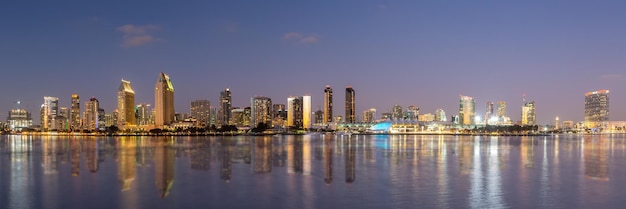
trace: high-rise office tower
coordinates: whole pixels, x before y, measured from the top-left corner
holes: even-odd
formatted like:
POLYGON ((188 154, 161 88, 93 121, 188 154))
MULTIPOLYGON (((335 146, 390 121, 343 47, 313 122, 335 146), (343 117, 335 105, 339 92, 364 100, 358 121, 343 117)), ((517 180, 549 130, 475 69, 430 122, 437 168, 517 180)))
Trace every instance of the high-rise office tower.
POLYGON ((289 97, 287 103, 287 126, 297 128, 304 128, 303 115, 303 101, 302 97, 289 97))
POLYGON ((327 85, 324 91, 324 109, 323 122, 321 123, 331 123, 333 119, 333 91, 329 84, 327 85))
POLYGON ((213 106, 210 106, 210 115, 209 113, 210 118, 208 124, 208 125, 212 125, 210 126, 216 125, 217 115, 217 108, 213 106))
POLYGON ((80 130, 81 126, 81 119, 80 114, 81 116, 80 103, 80 99, 78 94, 72 94, 71 98, 70 115, 69 119, 70 121, 70 127, 72 131, 80 130))
POLYGON ((59 108, 58 104, 59 102, 57 97, 53 97, 48 96, 44 97, 44 103, 42 106, 41 124, 41 128, 44 130, 51 130, 53 127, 53 121, 59 114, 59 108))
MULTIPOLYGON (((102 131, 106 130, 106 114, 104 109, 100 107, 99 108, 98 106, 97 125, 97 129, 102 131)), ((99 106, 99 104, 97 105, 99 106)))
POLYGON ((227 87, 225 90, 220 93, 220 104, 218 112, 218 116, 217 123, 218 121, 218 126, 229 125, 230 119, 231 121, 232 100, 232 95, 229 89, 227 87))
POLYGON ((171 124, 174 120, 175 113, 174 106, 174 89, 171 81, 168 75, 162 72, 161 72, 157 80, 155 88, 155 108, 154 106, 155 114, 155 125, 158 127, 171 124))
POLYGON ((273 113, 272 108, 272 101, 270 98, 266 97, 255 97, 251 98, 251 122, 250 126, 252 127, 256 127, 259 123, 263 123, 267 126, 272 126, 272 118, 273 120, 272 113, 273 113))
POLYGON ((404 118, 403 113, 402 106, 395 104, 392 108, 392 119, 395 120, 402 120, 404 118))
POLYGON ((506 102, 504 101, 501 101, 497 102, 497 116, 499 120, 501 120, 506 117, 507 117, 506 110, 506 102))
POLYGON ((351 86, 347 86, 345 90, 345 122, 348 123, 354 123, 356 122, 355 113, 356 110, 355 105, 355 91, 351 86))
POLYGON ((444 110, 442 109, 436 109, 435 114, 435 121, 439 121, 442 122, 447 121, 446 115, 444 110))
POLYGON ((97 130, 99 127, 99 108, 99 102, 95 97, 91 97, 90 100, 86 102, 85 107, 85 111, 83 115, 83 121, 84 121, 83 125, 83 129, 88 130, 92 130, 90 131, 97 130))
POLYGON ((486 105, 486 109, 484 121, 485 121, 485 124, 489 124, 489 120, 492 118, 494 111, 494 103, 490 101, 488 101, 486 105))
POLYGON ((138 104, 135 109, 136 121, 137 125, 152 125, 150 121, 151 110, 150 109, 150 104, 138 104))
POLYGON ((130 82, 122 79, 120 85, 118 89, 117 99, 118 117, 118 126, 121 127, 129 125, 136 125, 135 102, 134 103, 135 97, 135 93, 132 88, 130 82))
POLYGON ((191 102, 190 108, 190 112, 191 116, 201 122, 201 124, 205 125, 205 126, 210 123, 210 112, 211 114, 210 104, 209 100, 196 100, 191 102))
POLYGON ((373 123, 375 121, 376 109, 374 108, 370 108, 370 109, 363 111, 363 122, 368 123, 373 123))
POLYGON ((418 119, 419 111, 419 107, 418 107, 414 105, 411 105, 407 107, 406 113, 404 117, 412 121, 418 119))
POLYGON ((474 98, 467 96, 460 95, 460 99, 459 104, 460 102, 459 111, 459 124, 464 125, 470 125, 474 124, 475 120, 475 102, 474 98))
POLYGON ((308 96, 303 96, 302 99, 303 105, 302 103, 303 119, 303 126, 306 130, 307 129, 311 128, 312 120, 311 116, 312 116, 311 97, 311 96, 306 95, 308 96))
POLYGON ((534 101, 526 102, 524 98, 524 104, 522 107, 522 112, 521 117, 522 125, 535 125, 536 123, 535 107, 535 103, 534 101))
POLYGON ((588 128, 596 128, 601 126, 601 123, 609 120, 609 90, 597 90, 599 91, 587 92, 585 95, 585 126, 588 128))

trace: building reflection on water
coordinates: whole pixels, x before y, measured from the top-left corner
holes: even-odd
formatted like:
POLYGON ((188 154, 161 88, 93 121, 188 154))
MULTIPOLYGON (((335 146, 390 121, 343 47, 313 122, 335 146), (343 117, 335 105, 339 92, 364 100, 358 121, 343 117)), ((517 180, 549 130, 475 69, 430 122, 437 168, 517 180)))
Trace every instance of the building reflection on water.
POLYGON ((332 183, 333 179, 333 149, 332 138, 330 137, 326 137, 322 140, 324 140, 323 150, 324 170, 324 181, 327 185, 328 184, 332 183))
POLYGON ((70 149, 71 155, 70 153, 71 170, 72 176, 79 176, 80 170, 81 157, 81 153, 82 145, 81 147, 82 140, 77 138, 73 138, 69 140, 70 145, 70 149))
POLYGON ((610 145, 610 140, 603 137, 598 137, 588 136, 584 137, 583 146, 583 156, 584 168, 585 176, 591 179, 603 181, 609 181, 608 173, 609 174, 609 160, 608 152, 606 148, 610 145))
POLYGON ((118 156, 117 163, 118 161, 118 179, 121 185, 121 190, 124 191, 131 189, 132 184, 135 179, 136 173, 136 168, 137 140, 133 137, 123 137, 118 140, 117 144, 118 156))
POLYGON ((155 152, 154 157, 154 163, 156 186, 158 193, 161 198, 165 198, 170 192, 174 184, 174 161, 175 153, 172 147, 172 139, 167 138, 165 139, 154 139, 155 152))
MULTIPOLYGON (((376 177, 385 180, 391 175, 398 175, 400 170, 414 178, 429 176, 440 193, 436 195, 442 207, 447 207, 446 194, 457 184, 466 185, 471 197, 481 201, 472 203, 475 207, 501 205, 504 200, 490 197, 502 193, 503 174, 508 172, 519 177, 520 181, 533 177, 535 171, 540 171, 546 179, 541 179, 541 184, 549 185, 548 177, 559 175, 553 171, 559 168, 558 164, 569 159, 580 157, 580 172, 584 172, 584 176, 592 180, 608 181, 611 175, 609 167, 614 150, 626 150, 626 143, 614 140, 607 136, 588 136, 575 138, 506 137, 446 136, 357 136, 315 135, 295 136, 278 136, 196 137, 119 137, 1 136, 0 141, 0 152, 9 157, 1 159, 0 169, 16 170, 11 175, 21 175, 25 172, 40 172, 49 177, 55 175, 79 176, 81 172, 93 175, 100 175, 113 164, 117 169, 117 179, 122 192, 137 189, 145 176, 138 175, 143 170, 154 171, 155 186, 159 197, 165 199, 174 187, 175 170, 183 168, 175 166, 176 159, 188 160, 189 164, 182 163, 186 169, 196 172, 208 172, 219 181, 217 176, 226 182, 236 181, 232 172, 263 174, 276 172, 316 179, 316 183, 331 185, 335 174, 342 175, 343 168, 346 184, 355 184, 357 174, 363 180, 363 172, 376 173, 376 177), (373 167, 382 165, 390 171, 368 170, 373 167), (29 163, 35 163, 42 168, 33 169, 29 163), (453 178, 466 180, 449 181, 453 178), (546 171, 552 169, 553 174, 546 171)), ((6 184, 14 187, 23 179, 6 184)), ((524 190, 528 185, 520 185, 520 190, 524 190)))
POLYGON ((230 182, 230 181, 232 177, 232 152, 234 140, 232 139, 227 138, 224 138, 220 139, 220 155, 221 159, 220 170, 220 178, 226 182, 230 182))
POLYGON ((356 139, 352 138, 343 139, 344 143, 345 165, 345 179, 346 183, 353 183, 356 179, 356 146, 355 148, 356 139))

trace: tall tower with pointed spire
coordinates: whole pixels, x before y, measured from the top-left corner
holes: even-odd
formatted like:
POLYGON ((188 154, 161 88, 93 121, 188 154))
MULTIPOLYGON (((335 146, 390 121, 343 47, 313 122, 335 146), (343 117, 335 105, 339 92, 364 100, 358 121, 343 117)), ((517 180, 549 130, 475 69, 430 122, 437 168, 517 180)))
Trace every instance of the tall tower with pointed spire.
POLYGON ((174 108, 174 89, 171 81, 169 75, 161 72, 157 80, 155 87, 155 125, 158 127, 171 124, 174 120, 175 111, 174 108))

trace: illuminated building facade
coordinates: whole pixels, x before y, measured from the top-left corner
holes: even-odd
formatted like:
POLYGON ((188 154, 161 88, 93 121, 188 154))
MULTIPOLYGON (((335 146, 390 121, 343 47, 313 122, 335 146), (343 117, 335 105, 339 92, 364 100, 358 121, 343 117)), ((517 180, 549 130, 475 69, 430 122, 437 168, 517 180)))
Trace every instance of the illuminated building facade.
POLYGON ((474 98, 467 96, 460 95, 459 108, 459 124, 464 125, 471 125, 475 123, 475 102, 474 98))
POLYGON ((595 128, 600 127, 601 123, 609 120, 609 90, 597 90, 599 91, 587 92, 585 95, 585 126, 588 128, 595 128))
POLYGON ((499 120, 501 120, 506 117, 507 117, 506 110, 506 102, 504 101, 501 101, 497 102, 497 116, 499 120))
POLYGON ((318 110, 313 113, 314 117, 313 116, 314 120, 314 124, 325 124, 324 117, 324 112, 322 110, 318 110))
POLYGON ((394 105, 392 109, 392 119, 395 120, 402 120, 403 118, 403 113, 402 106, 398 105, 394 105))
POLYGON ((368 123, 372 123, 376 120, 375 117, 376 113, 376 109, 374 108, 370 108, 370 109, 363 111, 363 122, 368 123))
POLYGON ((117 121, 118 117, 116 113, 118 112, 115 112, 111 113, 105 114, 105 126, 111 126, 116 125, 117 127, 117 121))
POLYGON ((231 121, 232 99, 232 94, 228 88, 227 88, 222 92, 220 94, 220 104, 218 112, 218 118, 217 120, 218 126, 227 125, 228 125, 229 121, 231 121))
POLYGON ((45 96, 47 97, 44 97, 44 103, 42 106, 41 124, 41 128, 44 130, 49 130, 53 129, 53 121, 59 114, 59 99, 56 97, 45 96))
POLYGON ((250 106, 245 108, 232 108, 231 113, 231 120, 228 124, 238 126, 240 127, 249 126, 251 125, 251 120, 250 122, 251 116, 251 110, 250 106))
POLYGON ((348 123, 354 123, 356 122, 355 113, 356 109, 355 104, 355 91, 351 86, 347 86, 345 90, 345 122, 348 123))
POLYGON ((71 99, 70 114, 69 118, 70 122, 70 127, 72 131, 80 130, 81 126, 81 119, 80 114, 81 116, 80 102, 80 98, 78 94, 72 94, 71 99))
POLYGON ((12 110, 8 112, 7 122, 8 128, 12 131, 22 131, 23 129, 27 129, 32 126, 33 121, 32 120, 31 114, 24 109, 12 109, 12 110))
POLYGON ((272 116, 273 111, 272 110, 272 101, 270 98, 266 97, 254 97, 252 98, 251 99, 251 122, 250 126, 252 127, 256 127, 259 123, 263 123, 269 126, 271 126, 273 117, 272 116))
POLYGON ((192 117, 198 120, 204 126, 210 122, 210 104, 209 100, 196 100, 191 102, 190 108, 190 112, 191 116, 192 117))
POLYGON ((331 123, 333 118, 333 91, 329 84, 327 85, 324 91, 324 103, 323 122, 321 123, 331 123))
POLYGON ((150 119, 151 112, 150 108, 150 104, 140 104, 136 106, 135 111, 137 125, 151 125, 153 124, 151 120, 150 119))
POLYGON ((435 112, 435 121, 438 121, 443 122, 447 121, 447 119, 445 111, 442 109, 436 109, 435 112))
POLYGON ((418 121, 425 122, 430 122, 435 120, 435 115, 430 113, 425 113, 427 114, 423 114, 419 115, 418 121))
POLYGON ((533 101, 529 101, 531 102, 524 102, 524 104, 522 107, 522 115, 521 117, 522 125, 535 125, 536 123, 535 106, 535 102, 533 101))
POLYGON ((303 121, 303 125, 305 129, 309 129, 310 128, 312 124, 312 119, 311 117, 312 115, 311 98, 312 97, 307 95, 302 97, 302 101, 303 121))
POLYGON ((303 115, 303 101, 302 97, 289 97, 287 103, 287 126, 301 129, 304 128, 303 115))
POLYGON ((489 124, 490 121, 493 116, 494 110, 494 103, 490 101, 488 101, 486 105, 485 118, 484 117, 485 123, 485 124, 489 124))
POLYGON ((98 129, 100 124, 99 123, 99 101, 94 97, 92 97, 85 105, 85 111, 83 115, 84 119, 83 129, 93 131, 98 129))
POLYGON ((162 72, 161 72, 155 86, 155 125, 158 127, 171 124, 174 120, 175 111, 174 108, 174 89, 171 81, 168 75, 162 72))
POLYGON ((418 107, 414 105, 410 105, 409 107, 408 105, 405 115, 405 117, 403 117, 412 121, 417 120, 419 115, 419 109, 418 107))
POLYGON ((120 85, 118 89, 117 99, 118 121, 118 127, 120 127, 136 125, 135 106, 135 93, 132 88, 130 82, 122 79, 120 85))

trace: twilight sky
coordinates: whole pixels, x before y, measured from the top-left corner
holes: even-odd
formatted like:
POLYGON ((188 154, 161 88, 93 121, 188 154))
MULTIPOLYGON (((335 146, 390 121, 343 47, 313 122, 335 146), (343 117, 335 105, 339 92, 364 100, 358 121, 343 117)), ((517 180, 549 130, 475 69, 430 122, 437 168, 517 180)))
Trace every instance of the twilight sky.
POLYGON ((276 103, 286 103, 287 97, 308 94, 312 96, 314 111, 322 106, 324 85, 331 85, 334 90, 334 115, 344 115, 345 85, 352 85, 356 92, 358 118, 363 110, 373 107, 378 110, 377 116, 391 109, 394 104, 419 106, 422 113, 432 113, 438 108, 444 109, 448 116, 458 113, 459 94, 476 97, 477 115, 484 115, 486 101, 507 101, 507 114, 515 121, 519 120, 523 93, 528 100, 535 100, 538 124, 552 123, 556 115, 563 120, 583 120, 585 92, 601 89, 610 89, 610 120, 626 120, 626 1, 367 1, 187 1, 17 1, 10 0, 0 4, 0 70, 3 87, 0 91, 0 118, 4 119, 17 100, 39 121, 39 108, 45 95, 60 97, 60 106, 69 106, 71 93, 79 93, 83 106, 90 96, 98 97, 107 113, 116 108, 116 92, 122 78, 130 81, 136 93, 136 103, 154 103, 154 86, 160 70, 170 75, 175 89, 176 112, 188 112, 190 101, 197 99, 207 99, 216 106, 220 91, 227 87, 233 92, 233 106, 248 107, 252 96, 268 96, 276 103))

